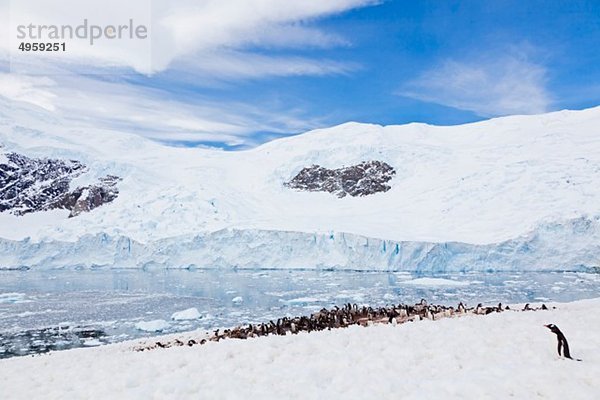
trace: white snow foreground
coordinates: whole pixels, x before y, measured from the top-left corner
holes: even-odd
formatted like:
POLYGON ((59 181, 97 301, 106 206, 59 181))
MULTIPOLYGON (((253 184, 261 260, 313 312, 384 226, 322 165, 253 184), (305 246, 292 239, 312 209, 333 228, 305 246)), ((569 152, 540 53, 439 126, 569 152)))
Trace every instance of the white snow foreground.
POLYGON ((65 397, 83 399, 199 399, 315 399, 320 398, 371 399, 510 399, 594 399, 600 390, 600 312, 600 298, 566 304, 556 304, 557 310, 530 312, 514 312, 409 323, 396 326, 380 325, 365 328, 356 326, 345 329, 243 340, 227 340, 202 346, 182 347, 133 353, 131 342, 90 349, 77 349, 47 355, 0 360, 2 397, 8 399, 61 399, 65 397), (584 361, 580 362, 559 358, 556 351, 556 336, 542 325, 549 323, 557 324, 569 341, 572 355, 584 361))
POLYGON ((600 145, 597 128, 600 124, 600 107, 579 111, 562 111, 541 115, 504 117, 467 125, 443 127, 418 124, 391 126, 351 123, 270 142, 251 150, 232 152, 208 149, 168 147, 128 133, 79 127, 57 115, 0 99, 0 143, 3 152, 15 152, 29 156, 80 160, 89 170, 71 184, 84 186, 108 175, 120 176, 118 197, 112 202, 71 219, 57 210, 18 217, 0 212, 0 268, 56 266, 179 267, 193 266, 276 267, 334 267, 358 269, 572 269, 598 266, 598 218, 600 214, 600 145), (363 197, 337 197, 329 193, 297 191, 283 186, 305 167, 316 164, 333 169, 371 160, 386 162, 396 170, 388 191, 363 197))

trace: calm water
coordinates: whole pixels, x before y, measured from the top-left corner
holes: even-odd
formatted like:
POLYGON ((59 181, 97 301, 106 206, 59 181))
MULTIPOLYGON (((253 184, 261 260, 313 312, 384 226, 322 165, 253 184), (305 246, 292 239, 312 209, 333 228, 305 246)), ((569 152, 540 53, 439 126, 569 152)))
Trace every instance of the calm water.
POLYGON ((479 273, 440 275, 434 277, 446 279, 445 284, 415 284, 414 279, 423 277, 412 274, 375 272, 257 270, 253 271, 211 270, 170 270, 152 271, 130 270, 55 270, 51 271, 0 271, 0 358, 82 346, 91 346, 164 333, 170 333, 200 328, 209 329, 266 321, 284 316, 304 315, 324 307, 352 303, 375 305, 416 302, 423 298, 435 303, 455 305, 462 300, 472 305, 481 302, 486 304, 561 301, 568 301, 597 297, 600 293, 600 275, 580 273, 479 273), (197 308, 202 317, 194 320, 172 321, 172 313, 193 307, 197 308), (162 330, 158 332, 139 329, 142 321, 164 320, 162 330))

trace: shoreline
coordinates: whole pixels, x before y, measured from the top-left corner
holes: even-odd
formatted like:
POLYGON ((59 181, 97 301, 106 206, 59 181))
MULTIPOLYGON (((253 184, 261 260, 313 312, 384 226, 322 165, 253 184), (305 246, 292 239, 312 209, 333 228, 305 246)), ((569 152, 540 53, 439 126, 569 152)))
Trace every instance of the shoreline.
POLYGON ((217 342, 227 339, 234 339, 243 340, 260 337, 296 335, 302 332, 310 333, 336 329, 342 329, 357 325, 364 327, 382 324, 388 324, 395 325, 425 320, 438 321, 444 318, 456 318, 471 315, 485 316, 493 313, 510 312, 526 312, 545 311, 556 308, 555 306, 547 307, 543 302, 538 306, 527 303, 521 308, 511 308, 500 303, 496 306, 484 306, 481 302, 475 307, 467 307, 465 303, 459 302, 457 307, 434 304, 428 304, 426 300, 422 298, 421 302, 411 305, 401 303, 396 305, 382 307, 360 306, 350 303, 344 304, 341 308, 337 306, 331 309, 323 308, 319 311, 308 316, 286 317, 278 318, 276 323, 272 320, 258 324, 244 324, 229 328, 217 328, 211 335, 208 331, 199 337, 190 338, 189 332, 171 339, 154 341, 155 344, 135 346, 134 351, 144 351, 169 348, 179 346, 188 346, 203 345, 210 341, 217 342))
POLYGON ((18 357, 0 361, 3 372, 0 383, 8 398, 63 398, 68 393, 71 398, 235 398, 259 396, 263 398, 356 398, 360 396, 372 398, 503 398, 511 396, 518 398, 593 398, 600 388, 597 377, 600 372, 600 315, 593 310, 600 306, 600 298, 569 303, 546 303, 550 310, 542 312, 506 312, 489 314, 486 318, 462 317, 395 325, 378 324, 364 328, 360 326, 291 335, 208 342, 203 346, 181 346, 166 350, 137 352, 133 348, 139 340, 88 349, 74 349, 33 357, 18 357), (556 338, 543 324, 557 324, 568 338, 573 356, 585 360, 579 363, 560 358, 556 353, 556 338))

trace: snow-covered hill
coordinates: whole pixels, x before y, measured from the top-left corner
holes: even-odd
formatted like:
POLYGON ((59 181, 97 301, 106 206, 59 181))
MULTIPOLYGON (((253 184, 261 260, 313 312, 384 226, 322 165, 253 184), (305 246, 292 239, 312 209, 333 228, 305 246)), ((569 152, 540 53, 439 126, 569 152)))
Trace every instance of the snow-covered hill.
POLYGON ((71 188, 90 186, 108 175, 119 177, 117 199, 71 219, 68 211, 56 210, 18 215, 0 212, 0 263, 1 267, 80 265, 119 265, 203 266, 334 267, 381 269, 425 269, 429 270, 462 269, 568 268, 600 266, 600 240, 600 107, 581 111, 561 111, 543 115, 505 117, 468 125, 441 127, 418 124, 387 126, 351 123, 277 140, 248 151, 230 152, 206 149, 167 147, 132 134, 69 125, 63 117, 38 109, 1 102, 0 107, 0 153, 14 152, 28 157, 75 160, 87 166, 86 173, 72 179, 71 188), (394 168, 383 182, 391 188, 365 195, 339 197, 326 191, 305 191, 286 185, 304 169, 318 164, 328 174, 373 160, 394 168), (399 249, 417 249, 418 256, 403 258, 393 257, 397 244, 399 249), (140 255, 123 257, 123 243, 131 243, 140 255), (506 254, 506 246, 526 246, 506 254), (461 253, 460 263, 448 255, 461 253))

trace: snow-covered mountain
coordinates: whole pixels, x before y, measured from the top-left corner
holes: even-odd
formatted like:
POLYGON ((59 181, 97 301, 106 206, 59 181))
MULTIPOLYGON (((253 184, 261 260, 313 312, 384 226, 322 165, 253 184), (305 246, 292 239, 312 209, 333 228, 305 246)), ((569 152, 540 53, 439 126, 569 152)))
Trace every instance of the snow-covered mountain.
POLYGON ((69 217, 74 217, 83 212, 90 211, 95 208, 112 201, 118 194, 117 183, 119 177, 109 176, 102 178, 98 184, 71 189, 70 182, 85 172, 85 166, 75 160, 45 159, 33 159, 14 153, 3 154, 4 160, 0 160, 0 212, 7 212, 19 216, 29 213, 47 211, 55 209, 63 209, 71 211, 69 217))
MULTIPOLYGON (((444 127, 416 124, 389 126, 349 123, 271 142, 251 150, 234 152, 206 149, 168 147, 132 134, 83 127, 67 123, 63 117, 42 110, 0 101, 0 164, 6 164, 11 153, 32 160, 59 160, 86 168, 70 176, 66 193, 102 185, 106 177, 113 177, 110 201, 94 203, 74 216, 71 209, 56 207, 20 215, 7 208, 0 215, 0 268, 109 265, 119 267, 165 266, 169 267, 212 266, 436 270, 477 269, 565 269, 600 266, 600 107, 581 111, 561 111, 543 115, 505 117, 467 125, 444 127)), ((28 192, 44 186, 28 185, 28 192)))

